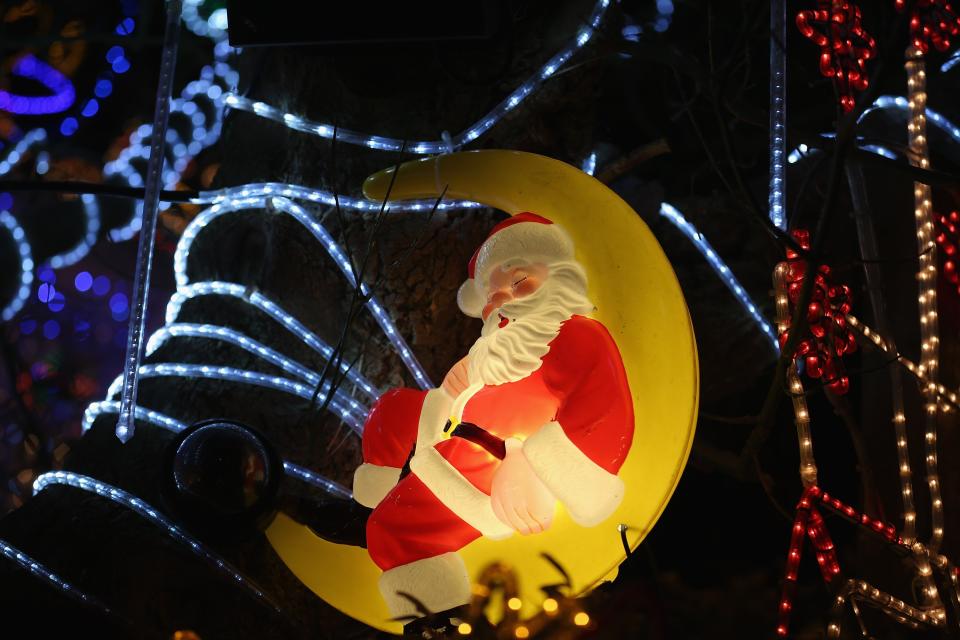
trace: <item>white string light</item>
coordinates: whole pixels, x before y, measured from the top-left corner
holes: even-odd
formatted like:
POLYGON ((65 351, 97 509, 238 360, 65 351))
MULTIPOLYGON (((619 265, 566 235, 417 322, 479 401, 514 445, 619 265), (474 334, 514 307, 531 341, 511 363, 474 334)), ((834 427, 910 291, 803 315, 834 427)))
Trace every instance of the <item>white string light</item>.
POLYGON ((14 315, 20 311, 29 297, 34 276, 33 272, 34 264, 30 245, 23 229, 9 211, 0 210, 0 227, 6 229, 15 245, 20 259, 20 271, 19 286, 13 297, 0 311, 0 320, 5 321, 12 319, 14 315))
MULTIPOLYGON (((311 402, 315 396, 313 388, 286 378, 233 367, 178 363, 158 363, 140 365, 139 374, 141 379, 160 377, 179 377, 217 380, 264 387, 297 396, 311 402)), ((340 419, 358 434, 362 434, 363 424, 363 415, 357 416, 349 408, 342 405, 335 396, 329 400, 328 405, 340 419)), ((107 390, 107 397, 112 398, 120 393, 123 377, 117 377, 107 390)), ((326 383, 317 396, 317 402, 322 403, 326 402, 329 383, 326 383)))
MULTIPOLYGON (((353 267, 343 250, 324 227, 302 207, 284 197, 241 198, 214 205, 196 216, 185 229, 177 246, 174 258, 174 271, 178 287, 185 287, 189 282, 187 271, 189 253, 195 239, 206 226, 223 215, 251 209, 278 211, 289 215, 309 231, 325 250, 351 284, 357 285, 353 267)), ((366 305, 407 368, 421 387, 425 389, 434 387, 392 320, 364 283, 359 283, 361 292, 367 299, 366 305)))
POLYGON ((29 572, 50 584, 60 591, 77 600, 94 607, 106 614, 111 614, 110 610, 96 599, 77 588, 46 567, 15 547, 0 539, 0 553, 29 572))
MULTIPOLYGON (((943 536, 943 513, 937 467, 936 432, 939 406, 937 388, 939 357, 939 344, 937 306, 937 247, 934 237, 934 224, 932 218, 932 192, 930 186, 919 182, 914 182, 914 204, 919 266, 917 277, 919 290, 918 305, 921 338, 920 367, 928 381, 922 391, 926 402, 925 458, 931 502, 931 536, 928 546, 934 554, 939 549, 943 536)), ((912 45, 907 49, 906 64, 909 114, 908 133, 911 163, 922 169, 930 169, 926 122, 927 120, 925 63, 922 52, 912 45)))
POLYGON ((556 73, 578 51, 592 39, 594 30, 600 25, 611 0, 599 0, 587 20, 587 24, 578 30, 571 42, 554 56, 530 78, 516 89, 488 113, 458 134, 451 136, 450 140, 431 140, 411 141, 385 136, 365 134, 347 129, 337 128, 330 124, 313 121, 298 115, 289 113, 260 101, 253 100, 231 93, 226 96, 225 105, 233 109, 245 111, 282 124, 288 128, 331 140, 336 132, 336 141, 382 151, 403 151, 420 155, 449 153, 475 140, 495 126, 501 119, 516 108, 546 81, 556 73))
MULTIPOLYGON (((346 499, 352 499, 352 493, 341 485, 317 473, 288 461, 284 460, 283 464, 285 470, 289 475, 323 490, 332 495, 346 499)), ((135 410, 135 418, 145 423, 160 427, 173 432, 178 433, 186 429, 188 425, 164 414, 143 407, 138 405, 135 410)), ((82 427, 84 432, 89 430, 98 416, 119 413, 120 403, 116 401, 94 402, 86 408, 82 421, 82 427)))
POLYGON ((217 570, 226 574, 258 598, 263 600, 276 610, 276 605, 270 602, 263 592, 238 572, 232 565, 175 524, 168 518, 143 500, 121 489, 84 475, 66 471, 55 471, 42 474, 35 479, 33 486, 34 495, 51 486, 60 485, 73 487, 103 497, 131 510, 142 517, 163 528, 169 536, 190 548, 193 553, 203 559, 217 570))
POLYGON ((668 220, 690 240, 700 252, 728 288, 735 296, 763 332, 767 335, 774 350, 779 353, 779 345, 773 329, 760 312, 750 297, 729 268, 715 251, 703 235, 684 217, 680 211, 668 203, 662 202, 659 213, 668 220))
MULTIPOLYGON (((166 323, 171 324, 176 322, 183 305, 187 300, 209 295, 219 295, 232 297, 241 300, 263 312, 282 325, 302 342, 328 360, 332 357, 333 349, 293 316, 262 294, 238 284, 215 281, 207 281, 190 284, 177 290, 171 297, 166 310, 166 323)), ((342 362, 340 368, 349 381, 358 387, 371 399, 376 399, 380 394, 379 390, 360 374, 351 368, 349 363, 342 362)))
MULTIPOLYGON (((242 349, 299 378, 315 387, 320 383, 320 375, 295 361, 233 329, 207 324, 176 323, 162 327, 151 336, 146 347, 145 357, 149 356, 169 338, 184 337, 218 340, 242 349)), ((368 408, 336 388, 334 395, 340 405, 359 415, 366 415, 368 408)))

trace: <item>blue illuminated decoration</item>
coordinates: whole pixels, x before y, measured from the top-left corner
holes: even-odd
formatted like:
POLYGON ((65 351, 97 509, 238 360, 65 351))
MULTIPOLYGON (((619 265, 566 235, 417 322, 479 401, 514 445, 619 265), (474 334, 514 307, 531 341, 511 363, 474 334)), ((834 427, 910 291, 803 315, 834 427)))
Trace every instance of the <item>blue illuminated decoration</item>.
POLYGON ((670 222, 693 243, 728 288, 734 295, 763 332, 767 335, 774 350, 779 354, 779 346, 776 335, 772 327, 763 316, 750 297, 729 268, 715 251, 703 235, 684 217, 680 211, 668 203, 662 202, 659 213, 670 222))
POLYGON ((105 614, 110 614, 110 610, 96 599, 77 588, 46 567, 15 547, 0 539, 0 554, 7 558, 71 598, 98 609, 105 614))
POLYGON ((595 173, 597 161, 597 156, 596 152, 591 152, 583 161, 581 167, 582 171, 587 174, 593 176, 595 173))
POLYGON ((787 226, 784 202, 786 187, 785 161, 786 149, 786 57, 785 52, 786 42, 786 0, 770 0, 770 27, 771 31, 770 46, 770 98, 769 109, 770 131, 769 151, 770 153, 768 199, 769 216, 773 225, 782 230, 786 230, 787 226))
POLYGON ((45 115, 63 112, 71 107, 76 97, 73 85, 67 77, 60 72, 31 54, 25 54, 11 68, 12 75, 34 80, 50 90, 53 95, 41 96, 24 96, 11 93, 5 90, 0 90, 0 110, 19 115, 45 115))
MULTIPOLYGON (((332 495, 346 499, 352 499, 352 492, 338 483, 328 479, 317 473, 288 461, 283 461, 284 469, 290 476, 314 486, 332 495)), ((159 412, 153 411, 138 405, 135 411, 135 418, 139 421, 177 433, 187 428, 186 424, 159 412)), ((120 403, 115 401, 93 402, 85 411, 82 422, 82 429, 84 433, 89 430, 98 416, 119 413, 120 403)))
MULTIPOLYGON (((572 41, 554 56, 532 77, 522 84, 489 112, 464 130, 448 139, 411 141, 384 136, 370 135, 342 128, 336 128, 337 141, 378 150, 391 151, 403 151, 420 155, 452 152, 472 142, 488 131, 506 115, 515 109, 547 80, 553 76, 569 59, 592 39, 595 30, 601 23, 611 0, 598 0, 585 25, 578 31, 572 41)), ((332 124, 316 122, 282 110, 262 102, 253 100, 231 93, 226 96, 225 105, 233 109, 244 111, 278 122, 291 129, 328 139, 333 138, 335 128, 332 124)), ((184 7, 185 15, 192 2, 187 2, 184 7)), ((672 2, 665 2, 664 9, 668 3, 672 12, 672 2)))
POLYGON ((264 593, 241 574, 228 562, 192 536, 184 531, 156 509, 141 499, 121 489, 87 476, 65 471, 56 471, 42 474, 34 481, 33 488, 35 494, 51 486, 61 485, 73 487, 100 496, 128 509, 164 529, 169 536, 189 548, 191 552, 205 561, 217 571, 225 574, 257 598, 265 602, 275 609, 276 605, 271 602, 264 593))
POLYGON ((0 320, 5 321, 12 319, 14 315, 20 311, 29 297, 34 276, 33 272, 34 266, 30 244, 23 229, 9 211, 3 210, 0 213, 0 228, 5 229, 13 241, 20 258, 20 268, 19 287, 11 300, 0 309, 0 320))
POLYGON ((72 265, 87 255, 97 240, 100 228, 100 216, 96 196, 85 194, 80 197, 86 219, 86 226, 84 234, 77 244, 70 249, 64 252, 51 257, 45 262, 52 268, 57 269, 72 265))

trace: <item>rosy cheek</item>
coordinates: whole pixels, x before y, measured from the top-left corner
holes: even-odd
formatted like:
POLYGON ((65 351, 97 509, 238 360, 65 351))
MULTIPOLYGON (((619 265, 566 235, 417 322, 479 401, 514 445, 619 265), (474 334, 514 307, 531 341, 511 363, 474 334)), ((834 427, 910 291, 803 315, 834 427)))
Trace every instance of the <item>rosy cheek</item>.
POLYGON ((528 277, 517 286, 514 292, 514 297, 524 297, 530 295, 538 289, 540 285, 540 281, 530 277, 528 277))

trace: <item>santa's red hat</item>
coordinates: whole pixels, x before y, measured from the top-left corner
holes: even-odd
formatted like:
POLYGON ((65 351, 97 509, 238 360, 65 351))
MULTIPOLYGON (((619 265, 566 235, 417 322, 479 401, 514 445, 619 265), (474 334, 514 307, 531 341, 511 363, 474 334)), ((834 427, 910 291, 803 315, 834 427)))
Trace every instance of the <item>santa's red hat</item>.
POLYGON ((487 238, 475 252, 468 264, 468 278, 459 289, 457 299, 459 308, 468 316, 479 317, 486 300, 485 290, 488 277, 494 267, 513 264, 518 265, 540 262, 549 264, 558 261, 574 259, 573 242, 563 229, 548 219, 530 212, 523 212, 499 223, 491 231, 487 238))

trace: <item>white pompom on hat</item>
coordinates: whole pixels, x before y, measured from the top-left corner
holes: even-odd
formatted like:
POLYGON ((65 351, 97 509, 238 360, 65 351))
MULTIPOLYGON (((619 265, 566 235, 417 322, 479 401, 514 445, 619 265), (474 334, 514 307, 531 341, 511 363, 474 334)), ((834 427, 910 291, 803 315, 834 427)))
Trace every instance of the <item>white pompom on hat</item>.
POLYGON ((530 212, 523 212, 499 223, 491 231, 487 238, 475 252, 468 264, 468 278, 459 289, 457 297, 458 306, 468 316, 479 318, 486 300, 485 290, 488 276, 492 269, 512 260, 522 263, 551 262, 574 259, 573 242, 562 228, 546 218, 530 212))

